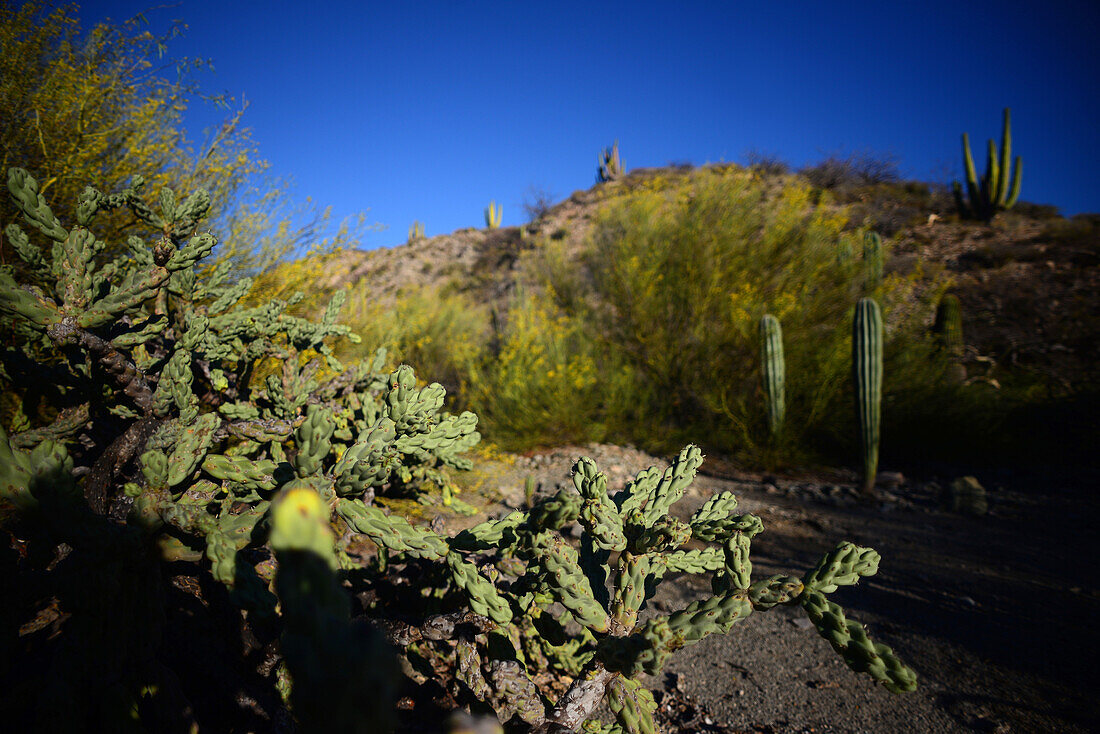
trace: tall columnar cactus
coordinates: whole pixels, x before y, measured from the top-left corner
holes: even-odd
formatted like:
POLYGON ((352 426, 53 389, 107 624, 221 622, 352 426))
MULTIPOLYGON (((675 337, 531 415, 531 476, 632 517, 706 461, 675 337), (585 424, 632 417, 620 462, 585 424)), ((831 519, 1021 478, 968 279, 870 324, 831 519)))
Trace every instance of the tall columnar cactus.
POLYGON ((949 355, 956 356, 962 353, 964 346, 960 303, 957 297, 951 294, 945 294, 941 299, 937 307, 933 326, 933 330, 941 345, 949 355))
POLYGON ((914 690, 915 675, 885 646, 871 642, 862 628, 825 595, 877 572, 878 553, 843 542, 800 578, 783 574, 754 579, 749 554, 752 539, 764 529, 759 517, 734 513, 738 501, 731 492, 716 494, 687 519, 680 519, 672 510, 690 485, 703 458, 697 447, 687 446, 666 470, 646 469, 617 494, 609 494, 606 478, 589 458, 581 458, 573 467, 573 486, 541 501, 529 510, 486 522, 447 538, 353 500, 336 500, 336 509, 351 527, 390 552, 434 563, 448 572, 450 590, 462 595, 473 616, 457 611, 430 618, 419 629, 397 629, 396 639, 419 641, 405 648, 420 661, 458 661, 459 691, 492 705, 502 720, 521 719, 536 732, 576 730, 592 718, 604 697, 623 731, 655 732, 654 700, 638 679, 642 673, 657 676, 675 651, 713 634, 725 634, 754 612, 780 605, 798 606, 854 671, 866 672, 892 692, 914 690), (639 614, 664 578, 681 573, 709 574, 712 594, 670 614, 657 614, 640 623, 639 614), (548 673, 566 676, 572 681, 563 696, 538 688, 548 673), (560 532, 578 521, 584 530, 577 549, 560 532))
POLYGON ((881 312, 877 302, 870 298, 863 298, 857 303, 853 326, 852 348, 853 378, 857 418, 860 434, 863 476, 862 490, 865 495, 873 495, 878 466, 880 431, 883 370, 883 329, 881 312))
POLYGON ((966 180, 966 199, 960 182, 955 182, 953 188, 956 201, 961 217, 990 222, 997 213, 1011 208, 1017 201, 1020 191, 1022 171, 1022 161, 1018 155, 1015 159, 1014 166, 1010 166, 1011 156, 1010 109, 1005 107, 1003 114, 1002 140, 999 153, 994 140, 989 139, 986 170, 980 182, 978 180, 967 133, 962 134, 963 158, 966 180))
POLYGON ((492 229, 496 229, 501 225, 502 219, 502 207, 498 207, 494 201, 491 201, 489 205, 485 210, 485 220, 487 228, 492 229))
POLYGON ((598 166, 596 179, 597 183, 602 183, 614 180, 620 177, 623 172, 622 164, 620 159, 617 139, 611 148, 603 150, 598 157, 598 166))
POLYGON ((881 236, 877 232, 869 231, 864 235, 863 252, 863 257, 866 276, 867 289, 872 290, 878 288, 882 281, 884 269, 884 254, 881 236))
POLYGON ((414 221, 410 226, 408 234, 408 242, 415 242, 424 238, 424 226, 422 222, 418 221, 414 221))
POLYGON ((781 326, 779 320, 774 315, 766 314, 761 319, 759 328, 761 344, 761 366, 769 429, 774 438, 781 433, 785 416, 785 365, 781 326))

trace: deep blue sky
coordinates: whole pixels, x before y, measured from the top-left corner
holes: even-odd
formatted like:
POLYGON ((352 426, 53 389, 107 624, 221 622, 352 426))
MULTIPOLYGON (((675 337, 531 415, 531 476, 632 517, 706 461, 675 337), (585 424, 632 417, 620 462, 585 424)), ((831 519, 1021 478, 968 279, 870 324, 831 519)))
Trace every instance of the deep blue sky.
MULTIPOLYGON (((626 168, 742 160, 749 149, 780 156, 797 167, 835 153, 870 151, 896 156, 905 176, 944 183, 961 172, 960 133, 968 130, 981 169, 986 139, 999 136, 1002 107, 1012 107, 1014 151, 1024 157, 1023 200, 1057 205, 1065 214, 1100 210, 1100 41, 1099 2, 789 2, 351 2, 286 2, 185 0, 177 6, 145 13, 155 33, 182 17, 190 29, 169 48, 172 55, 210 57, 217 71, 203 76, 205 90, 249 99, 246 120, 275 174, 294 176, 298 195, 332 207, 337 219, 369 208, 368 219, 389 225, 389 231, 368 235, 364 247, 399 244, 413 219, 423 220, 430 235, 483 224, 483 210, 491 198, 503 204, 505 225, 525 222, 522 203, 529 186, 542 187, 561 199, 592 184, 599 150, 618 139, 626 168)), ((84 25, 108 16, 120 20, 151 7, 150 0, 108 0, 83 4, 84 25)), ((193 139, 224 113, 199 107, 186 117, 193 139)))

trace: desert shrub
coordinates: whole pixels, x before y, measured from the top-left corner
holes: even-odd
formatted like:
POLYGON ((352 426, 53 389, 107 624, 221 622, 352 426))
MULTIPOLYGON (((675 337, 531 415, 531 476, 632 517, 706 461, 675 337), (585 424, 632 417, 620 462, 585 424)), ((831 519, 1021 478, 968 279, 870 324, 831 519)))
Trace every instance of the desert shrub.
POLYGON ((829 190, 896 182, 900 180, 897 160, 894 156, 865 152, 849 154, 845 157, 835 154, 814 165, 805 167, 799 171, 814 187, 829 190))
POLYGON ((1025 218, 1039 220, 1054 220, 1061 217, 1057 206, 1049 204, 1040 204, 1023 201, 1018 201, 1013 207, 1013 211, 1018 215, 1025 218))
MULTIPOLYGON (((844 404, 850 369, 849 337, 853 305, 867 290, 862 260, 838 258, 837 243, 847 220, 843 209, 811 205, 811 189, 791 184, 775 197, 743 170, 728 169, 720 174, 699 171, 668 192, 639 192, 610 201, 596 216, 594 235, 578 265, 571 268, 551 251, 534 271, 551 283, 562 307, 604 349, 600 364, 619 364, 631 382, 618 405, 603 404, 619 439, 666 451, 681 441, 693 440, 761 462, 813 453, 816 437, 847 425, 851 406, 844 404), (777 443, 769 439, 762 402, 758 356, 758 322, 763 313, 775 314, 783 325, 787 367, 787 428, 777 443), (641 436, 630 428, 643 423, 661 428, 641 436)), ((902 352, 923 315, 916 292, 916 279, 893 275, 871 290, 887 307, 888 339, 897 334, 902 352)))
POLYGON ((369 287, 361 283, 350 289, 344 322, 363 340, 359 345, 345 343, 340 354, 349 358, 364 357, 369 350, 379 347, 387 349, 390 364, 410 364, 420 373, 431 373, 453 395, 467 379, 469 365, 481 359, 488 346, 490 331, 490 314, 486 307, 473 303, 471 299, 444 286, 402 292, 390 303, 381 302, 373 296, 369 287))
POLYGON ((553 207, 556 196, 545 188, 540 186, 532 185, 527 190, 524 196, 522 206, 529 222, 533 222, 543 217, 553 207))
POLYGON ((1060 218, 1052 219, 1045 222, 1038 240, 1074 247, 1086 247, 1094 249, 1100 249, 1100 214, 1080 214, 1068 219, 1060 218))
POLYGON ((748 151, 745 155, 746 167, 763 175, 776 176, 788 174, 790 171, 790 164, 777 155, 754 150, 748 151))
POLYGON ((597 346, 581 323, 560 312, 548 297, 521 292, 514 298, 504 323, 498 325, 495 348, 477 361, 469 364, 462 390, 464 400, 479 411, 484 431, 494 441, 506 447, 541 445, 600 440, 604 437, 608 401, 616 399, 617 379, 614 369, 599 365, 597 346))

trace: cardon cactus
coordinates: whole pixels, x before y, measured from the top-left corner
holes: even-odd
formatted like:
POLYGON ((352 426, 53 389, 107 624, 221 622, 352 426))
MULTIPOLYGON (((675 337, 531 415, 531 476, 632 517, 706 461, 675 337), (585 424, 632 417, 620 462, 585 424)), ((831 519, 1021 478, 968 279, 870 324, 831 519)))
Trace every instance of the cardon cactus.
POLYGON ((760 320, 761 364, 764 390, 769 429, 773 437, 777 436, 781 433, 785 416, 785 366, 781 326, 779 320, 773 315, 767 314, 760 320))
MULTIPOLYGON (((10 435, 0 435, 0 520, 43 528, 42 551, 64 541, 76 549, 72 557, 113 569, 120 564, 97 560, 136 552, 139 566, 154 548, 161 560, 208 564, 213 577, 230 588, 230 597, 260 623, 276 618, 276 599, 264 540, 273 500, 290 487, 307 488, 325 499, 329 523, 342 524, 330 507, 338 499, 367 506, 378 493, 436 488, 443 491, 420 495, 426 503, 448 503, 453 492, 449 471, 471 466, 463 454, 479 441, 474 414, 450 415, 443 410, 444 390, 439 384, 422 385, 407 365, 386 373, 382 351, 369 363, 346 368, 334 357, 332 339, 353 337, 337 320, 344 296, 339 293, 316 319, 301 318, 288 311, 301 298, 248 301, 250 278, 231 279, 228 265, 202 268, 216 241, 212 234, 195 231, 210 202, 201 191, 179 202, 169 191, 156 212, 139 197, 142 182, 111 196, 88 187, 77 204, 76 223, 68 229, 54 213, 27 172, 11 168, 7 185, 38 240, 13 223, 5 231, 23 262, 0 270, 0 324, 12 338, 0 356, 5 400, 17 407, 10 435), (122 257, 108 259, 109 248, 90 231, 98 211, 127 207, 153 240, 131 235, 122 257)), ((162 676, 145 670, 152 656, 116 666, 135 671, 131 677, 65 678, 96 708, 109 682, 111 700, 128 700, 162 676)), ((81 617, 79 623, 114 631, 115 623, 81 617)), ((343 539, 333 552, 340 563, 348 562, 343 539)), ((111 637, 102 645, 134 650, 111 637)), ((142 612, 150 625, 164 612, 142 612)), ((150 597, 132 603, 163 604, 150 597)), ((105 656, 103 670, 115 670, 105 656)))
POLYGON ((860 435, 863 477, 862 490, 865 495, 873 495, 878 465, 883 371, 883 328, 880 308, 874 299, 864 298, 857 303, 853 325, 852 348, 853 378, 857 418, 860 435))
POLYGON ((952 187, 960 215, 965 218, 974 219, 989 223, 998 212, 1011 208, 1019 197, 1022 173, 1022 161, 1018 155, 1015 159, 1014 167, 1009 167, 1012 161, 1011 150, 1010 109, 1005 107, 1003 114, 1002 140, 999 153, 995 142, 990 138, 988 145, 986 170, 980 182, 978 181, 967 133, 962 134, 963 158, 966 181, 966 198, 961 184, 956 181, 952 187))
POLYGON ((598 158, 598 166, 596 179, 597 183, 603 183, 617 179, 622 176, 623 170, 618 148, 618 141, 616 140, 611 149, 604 149, 600 154, 598 158))
POLYGON ((502 222, 502 207, 497 206, 495 201, 491 201, 489 205, 484 211, 486 227, 490 229, 494 229, 499 228, 502 222))
POLYGON ((752 539, 764 529, 759 517, 735 513, 737 501, 732 492, 714 495, 693 514, 682 519, 672 511, 693 480, 703 458, 697 447, 687 446, 665 470, 647 469, 616 494, 609 494, 605 476, 590 459, 582 458, 573 467, 573 486, 541 500, 529 512, 515 512, 447 537, 414 526, 355 500, 336 500, 336 509, 353 530, 365 534, 391 554, 403 554, 410 564, 429 563, 446 570, 445 595, 461 602, 455 610, 428 617, 419 627, 391 620, 386 626, 414 660, 446 668, 448 660, 457 660, 458 692, 492 705, 503 721, 523 722, 535 732, 575 730, 598 725, 593 716, 604 697, 623 731, 655 731, 653 698, 638 680, 641 673, 658 676, 673 652, 713 634, 725 634, 754 612, 784 605, 801 607, 819 632, 854 670, 867 673, 893 693, 915 689, 915 675, 884 645, 876 644, 825 595, 877 572, 879 555, 870 549, 843 542, 800 578, 783 574, 754 579, 749 554, 752 539), (663 579, 685 573, 710 575, 712 594, 670 614, 639 616, 663 579), (548 673, 569 677, 568 690, 561 696, 539 686, 548 673), (577 522, 583 528, 578 548, 565 539, 561 531, 577 522))

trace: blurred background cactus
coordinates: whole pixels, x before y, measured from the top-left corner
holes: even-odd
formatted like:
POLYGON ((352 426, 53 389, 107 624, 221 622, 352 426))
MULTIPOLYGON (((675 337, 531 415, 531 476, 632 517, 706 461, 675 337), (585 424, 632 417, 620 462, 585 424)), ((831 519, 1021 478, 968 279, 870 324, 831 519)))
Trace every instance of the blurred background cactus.
POLYGON ((1013 163, 1011 155, 1010 109, 1006 107, 1003 112, 1003 124, 1000 151, 992 138, 988 142, 986 169, 984 175, 978 180, 967 133, 962 134, 963 160, 966 183, 966 194, 965 199, 962 185, 957 181, 952 185, 958 210, 963 218, 974 219, 989 223, 998 212, 1011 208, 1019 198, 1023 163, 1018 155, 1013 163))
POLYGON ((853 321, 852 344, 852 371, 862 456, 862 491, 865 496, 872 496, 874 492, 878 466, 881 417, 881 404, 883 373, 883 329, 881 311, 876 301, 870 298, 862 298, 857 304, 853 321))
POLYGON ((773 437, 777 437, 782 431, 785 415, 785 364, 783 351, 782 332, 780 323, 773 315, 767 314, 761 318, 760 327, 761 353, 761 366, 769 429, 773 437))
POLYGON ((602 183, 618 179, 623 173, 623 169, 619 154, 617 139, 610 149, 604 149, 600 154, 598 158, 598 166, 596 179, 597 183, 602 183))
POLYGON ((489 205, 485 210, 485 219, 486 227, 490 229, 495 229, 500 227, 502 220, 502 207, 497 206, 495 201, 491 201, 489 205))
POLYGON ((881 285, 883 276, 885 259, 883 245, 881 236, 877 232, 869 231, 864 236, 863 256, 866 280, 866 287, 871 293, 881 285))
POLYGON ((424 238, 424 226, 422 222, 418 221, 414 221, 412 225, 410 225, 407 241, 411 243, 424 238))
POLYGON ((941 299, 936 310, 933 329, 941 343, 942 347, 950 354, 954 356, 960 355, 964 348, 962 329, 961 307, 957 296, 950 294, 945 294, 941 299))

